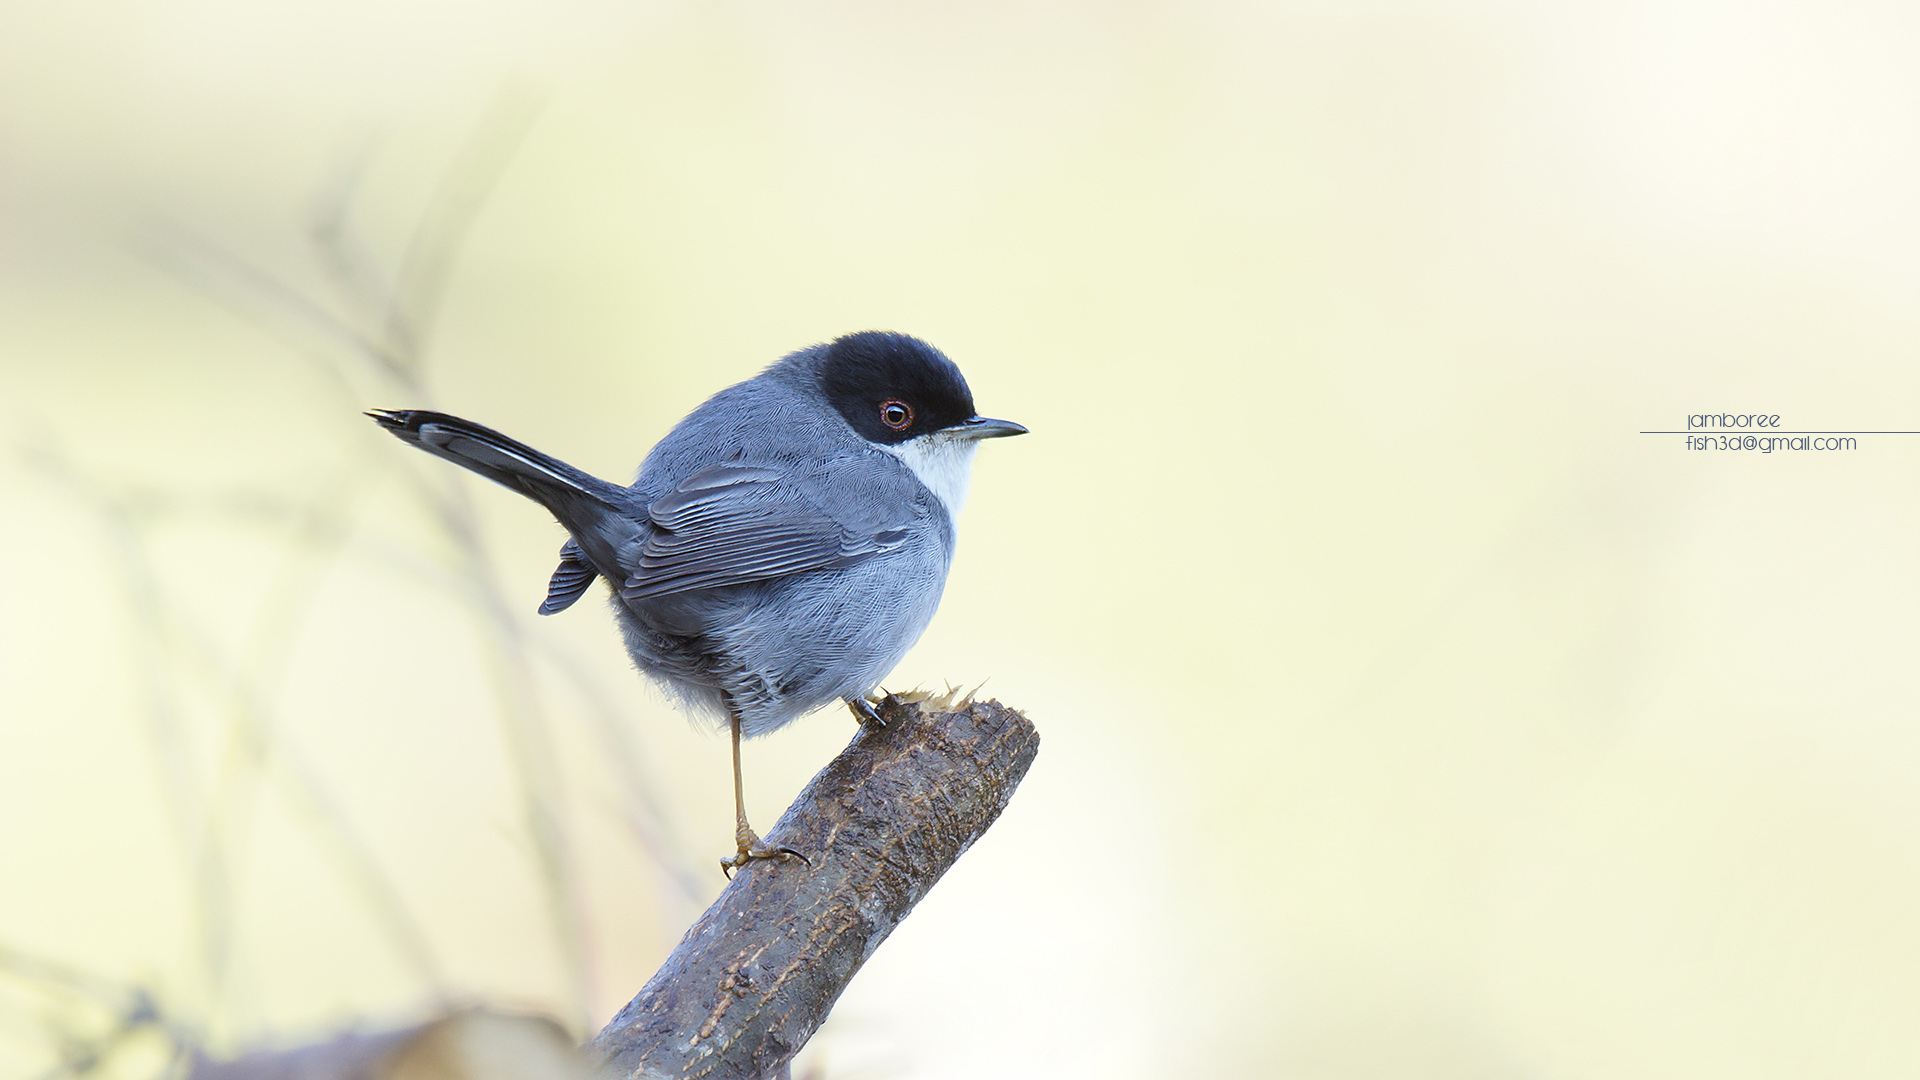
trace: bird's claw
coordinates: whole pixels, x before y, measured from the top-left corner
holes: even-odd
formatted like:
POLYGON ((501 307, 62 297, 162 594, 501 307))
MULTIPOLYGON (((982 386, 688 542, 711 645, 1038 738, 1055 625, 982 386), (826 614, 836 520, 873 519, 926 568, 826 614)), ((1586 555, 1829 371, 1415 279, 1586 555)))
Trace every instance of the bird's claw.
POLYGON ((732 871, 737 868, 743 867, 754 861, 793 858, 800 859, 810 870, 813 864, 803 853, 788 847, 776 847, 766 844, 749 829, 738 837, 738 849, 735 855, 720 860, 720 865, 726 877, 730 880, 732 871))
POLYGON ((863 696, 856 696, 849 699, 847 703, 854 716, 864 728, 875 731, 884 730, 888 725, 886 720, 873 703, 863 696))

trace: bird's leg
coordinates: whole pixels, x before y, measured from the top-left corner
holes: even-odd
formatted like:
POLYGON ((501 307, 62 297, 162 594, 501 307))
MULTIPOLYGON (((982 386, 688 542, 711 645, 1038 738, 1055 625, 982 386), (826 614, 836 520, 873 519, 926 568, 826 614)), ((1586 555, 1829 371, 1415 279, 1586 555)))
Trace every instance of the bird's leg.
POLYGON ((883 730, 887 727, 887 723, 873 703, 862 694, 847 699, 848 707, 863 728, 874 731, 883 730))
POLYGON ((736 855, 720 860, 724 875, 730 878, 732 869, 744 866, 755 860, 794 857, 811 866, 810 860, 794 849, 783 847, 773 847, 764 843, 750 827, 745 811, 740 748, 741 738, 741 723, 738 713, 729 708, 731 732, 734 791, 736 807, 736 855))

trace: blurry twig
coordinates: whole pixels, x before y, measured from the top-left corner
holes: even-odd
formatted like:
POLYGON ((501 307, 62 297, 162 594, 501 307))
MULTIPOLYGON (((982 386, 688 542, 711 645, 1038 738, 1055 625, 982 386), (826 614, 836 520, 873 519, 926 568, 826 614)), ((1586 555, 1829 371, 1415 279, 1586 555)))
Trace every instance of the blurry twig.
MULTIPOLYGON (((476 127, 446 171, 411 235, 387 302, 384 339, 392 353, 403 360, 408 375, 417 379, 425 356, 425 346, 452 265, 473 224, 526 135, 544 102, 525 87, 509 86, 497 96, 489 115, 476 127)), ((314 233, 324 250, 327 240, 343 241, 348 232, 341 226, 314 233)))
MULTIPOLYGON (((412 455, 348 454, 304 492, 276 484, 247 487, 139 486, 92 474, 48 437, 24 448, 23 457, 94 511, 130 605, 149 736, 172 830, 188 873, 206 999, 195 1009, 176 1003, 166 1026, 177 1048, 213 1043, 207 1033, 234 1030, 244 982, 237 909, 265 784, 304 822, 379 925, 389 947, 444 1003, 449 986, 426 933, 391 875, 312 765, 280 728, 278 699, 325 578, 347 557, 385 564, 475 610, 501 731, 518 781, 521 815, 569 988, 573 1024, 584 1033, 592 986, 585 919, 569 848, 561 780, 539 677, 550 673, 580 693, 580 720, 604 749, 632 839, 689 906, 710 891, 657 799, 632 724, 578 658, 525 631, 529 614, 501 588, 465 481, 448 470, 422 468, 412 455), (185 603, 169 593, 159 534, 177 521, 208 517, 258 525, 288 546, 236 645, 196 625, 185 603), (372 470, 400 479, 428 512, 444 553, 427 555, 363 530, 356 507, 372 470), (211 745, 191 721, 206 713, 218 718, 222 732, 211 745)), ((354 229, 354 206, 375 157, 372 139, 358 147, 327 186, 306 232, 321 288, 313 289, 173 223, 147 231, 139 244, 154 262, 231 311, 267 330, 302 355, 341 422, 356 422, 358 409, 387 400, 430 406, 426 374, 431 336, 459 251, 540 110, 538 94, 505 90, 454 156, 407 237, 395 271, 386 275, 354 229)), ((100 1065, 112 1042, 60 1035, 61 1052, 59 1076, 81 1076, 100 1065)), ((141 1008, 100 1006, 133 1022, 105 1024, 119 1040, 159 1011, 143 995, 141 1008)), ((0 949, 0 975, 18 975, 24 961, 0 949)))
MULTIPOLYGON (((32 466, 85 501, 101 518, 103 531, 115 541, 116 561, 129 594, 145 600, 137 607, 142 655, 147 656, 156 712, 152 727, 167 786, 195 791, 201 787, 175 703, 178 690, 165 675, 169 656, 187 660, 185 671, 198 673, 216 698, 224 697, 229 718, 229 751, 206 806, 184 811, 198 826, 183 826, 179 839, 195 890, 194 902, 210 1006, 217 1006, 233 960, 233 900, 239 877, 228 835, 243 835, 251 813, 248 777, 266 770, 273 740, 271 700, 296 629, 312 597, 318 571, 286 575, 263 609, 256 633, 248 637, 252 653, 231 679, 212 639, 189 629, 164 597, 159 572, 146 547, 149 499, 128 499, 104 481, 87 476, 54 446, 40 445, 24 455, 32 466)), ((366 899, 399 954, 431 988, 444 996, 447 983, 418 923, 409 912, 391 880, 331 801, 318 777, 295 760, 290 771, 292 803, 340 860, 341 868, 366 899)), ((328 507, 323 497, 308 507, 307 539, 321 538, 334 552, 346 531, 342 506, 328 507)), ((332 551, 307 558, 332 558, 332 551)))
POLYGON ((108 1064, 116 1050, 132 1036, 147 1029, 158 1029, 170 1045, 170 1073, 181 1071, 198 1048, 194 1038, 165 1015, 145 988, 123 985, 63 963, 32 955, 0 943, 0 981, 15 982, 46 1000, 50 1010, 45 1020, 51 1031, 56 1064, 40 1075, 42 1080, 56 1080, 89 1076, 108 1064))
MULTIPOLYGON (((200 493, 124 484, 116 496, 132 517, 155 526, 178 520, 214 519, 263 529, 287 543, 304 547, 338 542, 350 545, 354 560, 386 567, 401 577, 465 603, 473 603, 472 583, 443 564, 369 534, 349 530, 343 503, 337 514, 315 519, 314 508, 277 492, 245 489, 200 493)), ((677 830, 667 825, 671 815, 655 796, 661 785, 647 767, 633 734, 635 726, 598 673, 547 636, 528 638, 544 663, 579 694, 595 737, 600 741, 624 797, 618 816, 627 824, 642 852, 673 882, 678 901, 697 907, 707 901, 713 884, 690 869, 705 862, 684 845, 677 830)), ((444 494, 412 474, 422 498, 437 507, 444 494)))
POLYGON ((135 649, 147 703, 148 733, 167 803, 168 816, 181 857, 194 872, 188 874, 195 890, 193 908, 200 920, 200 940, 209 951, 205 961, 211 967, 219 933, 213 926, 224 907, 217 884, 208 880, 196 848, 197 823, 203 818, 197 794, 202 787, 194 761, 196 755, 165 660, 175 644, 174 626, 158 575, 148 557, 137 521, 105 485, 88 482, 58 447, 44 444, 21 448, 26 464, 61 484, 96 513, 114 556, 113 563, 136 623, 135 649))
MULTIPOLYGON (((159 245, 163 261, 230 306, 310 347, 330 384, 359 407, 370 401, 361 382, 370 374, 379 391, 425 405, 432 399, 423 381, 428 339, 456 254, 539 110, 539 98, 522 90, 508 89, 462 146, 417 221, 389 285, 352 229, 352 208, 371 156, 367 148, 350 158, 326 192, 308 232, 321 272, 345 307, 336 312, 281 279, 211 245, 188 237, 159 245)), ((479 610, 493 693, 521 793, 523 822, 531 842, 557 944, 571 980, 575 1023, 582 1024, 592 988, 582 909, 570 862, 557 769, 522 623, 498 584, 467 489, 452 476, 425 475, 411 462, 394 465, 419 492, 453 553, 454 586, 479 610)), ((264 763, 264 748, 251 758, 264 763)))
POLYGON ((648 773, 631 734, 633 725, 624 719, 598 679, 572 654, 538 638, 546 660, 560 670, 587 702, 594 728, 626 799, 620 815, 632 832, 640 848, 672 882, 680 902, 692 909, 708 899, 712 886, 711 878, 697 878, 690 869, 700 862, 667 824, 669 815, 653 794, 659 786, 648 773))
MULTIPOLYGON (((355 487, 337 480, 327 484, 303 507, 294 527, 301 542, 288 545, 284 563, 246 636, 241 660, 230 684, 228 745, 207 816, 206 858, 215 865, 232 865, 244 852, 244 845, 233 843, 225 830, 250 820, 254 790, 275 755, 274 702, 289 663, 298 629, 304 624, 328 567, 339 559, 352 523, 351 508, 355 487)), ((443 1000, 449 991, 446 979, 422 928, 407 908, 398 891, 304 760, 282 750, 278 759, 289 769, 294 806, 318 831, 365 899, 402 959, 443 1000)), ((225 988, 224 967, 216 970, 215 995, 225 988)))

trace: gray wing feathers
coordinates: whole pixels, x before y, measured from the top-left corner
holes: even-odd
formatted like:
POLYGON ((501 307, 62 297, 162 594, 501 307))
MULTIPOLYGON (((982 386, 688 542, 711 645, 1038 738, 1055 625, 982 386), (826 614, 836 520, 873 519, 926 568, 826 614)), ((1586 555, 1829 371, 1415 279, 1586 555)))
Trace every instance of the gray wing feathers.
POLYGON ((649 505, 646 512, 654 524, 623 587, 622 596, 633 599, 739 584, 844 564, 903 544, 912 508, 904 506, 887 521, 842 521, 824 508, 787 474, 766 467, 716 466, 698 472, 649 505))
POLYGON ((547 596, 538 609, 538 614, 551 615, 568 608, 582 596, 599 575, 587 561, 576 540, 569 538, 561 548, 559 565, 552 575, 547 596))

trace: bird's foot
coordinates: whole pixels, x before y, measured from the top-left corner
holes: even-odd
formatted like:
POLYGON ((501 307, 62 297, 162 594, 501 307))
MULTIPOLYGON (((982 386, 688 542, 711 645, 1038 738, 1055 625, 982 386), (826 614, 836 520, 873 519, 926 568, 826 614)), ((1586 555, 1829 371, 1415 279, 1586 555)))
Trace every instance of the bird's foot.
POLYGON ((848 707, 863 728, 874 731, 884 730, 888 726, 873 702, 862 696, 856 696, 847 700, 848 707))
POLYGON ((763 841, 749 828, 742 824, 736 831, 737 851, 735 855, 719 861, 724 874, 730 879, 733 870, 745 866, 754 861, 793 858, 797 858, 811 868, 813 864, 805 855, 791 848, 770 846, 763 841))

